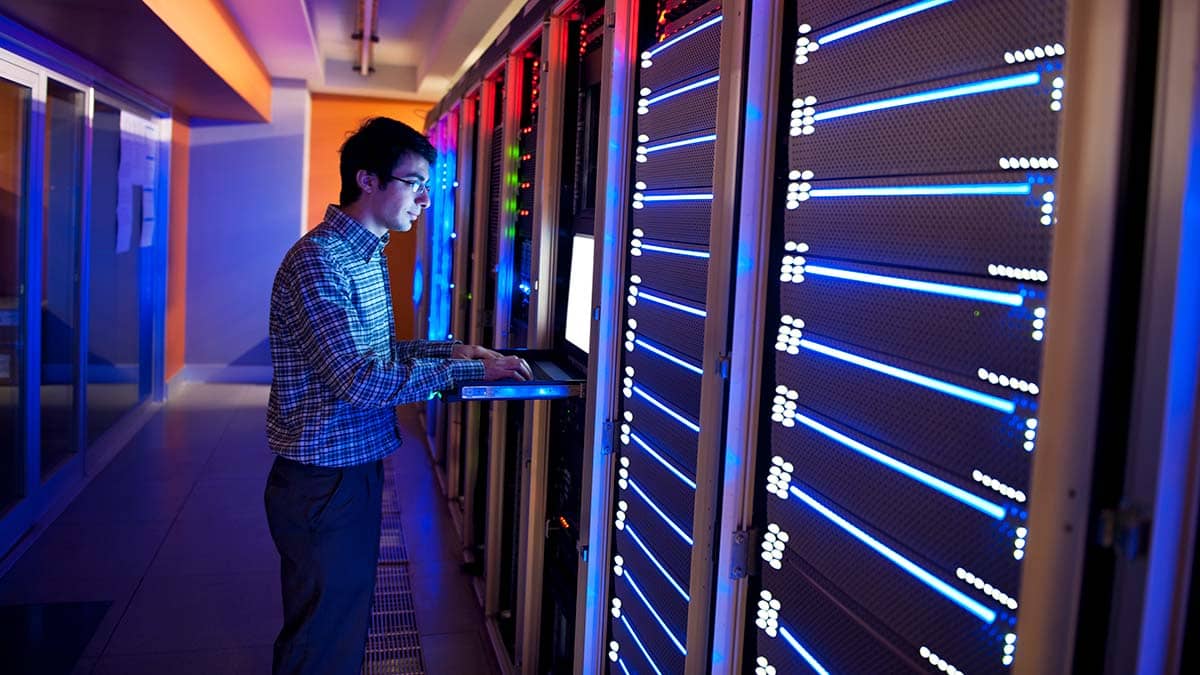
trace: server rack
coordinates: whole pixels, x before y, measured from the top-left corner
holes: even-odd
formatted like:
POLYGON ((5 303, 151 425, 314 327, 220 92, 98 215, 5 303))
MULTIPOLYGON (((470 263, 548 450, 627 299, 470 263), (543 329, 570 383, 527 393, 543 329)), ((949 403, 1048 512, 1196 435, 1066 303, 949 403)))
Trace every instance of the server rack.
MULTIPOLYGON (((502 152, 492 155, 500 180, 491 186, 498 199, 495 263, 495 322, 493 344, 496 348, 527 347, 528 294, 533 287, 521 276, 530 274, 531 256, 533 187, 537 165, 535 148, 538 116, 541 36, 537 29, 510 52, 505 63, 504 103, 495 138, 502 152)), ((490 409, 487 451, 489 455, 487 538, 484 574, 484 607, 490 633, 502 658, 515 665, 517 659, 519 578, 524 557, 521 553, 521 505, 529 488, 523 481, 524 403, 516 401, 484 404, 483 409, 490 409)))
MULTIPOLYGON (((711 160, 716 177, 712 182, 713 215, 708 219, 709 258, 705 278, 700 420, 705 432, 697 442, 696 458, 714 463, 723 458, 725 482, 719 568, 715 577, 714 628, 688 617, 684 670, 745 671, 837 670, 821 660, 823 650, 832 649, 836 659, 867 659, 866 667, 958 670, 992 647, 994 663, 982 663, 981 670, 1011 667, 1019 672, 1061 671, 1069 666, 1071 636, 1078 604, 1082 536, 1088 526, 1086 510, 1097 404, 1103 337, 1091 329, 1104 318, 1109 277, 1104 262, 1112 259, 1113 201, 1122 184, 1116 179, 1123 158, 1114 146, 1122 134, 1120 110, 1128 83, 1116 74, 1124 72, 1128 46, 1101 36, 1128 36, 1129 2, 1109 0, 1076 0, 1068 13, 1059 5, 1036 4, 1040 13, 1029 13, 1012 22, 1018 2, 972 3, 938 0, 873 3, 852 1, 836 3, 724 3, 717 102, 719 137, 711 160), (861 387, 850 387, 837 369, 853 367, 898 380, 891 388, 896 410, 914 403, 894 394, 905 386, 926 387, 924 410, 947 410, 937 396, 968 395, 951 404, 986 406, 981 402, 1005 398, 1037 416, 1024 415, 1025 428, 1013 430, 1015 446, 1024 453, 1026 442, 1035 445, 1031 461, 1003 463, 995 475, 979 470, 979 477, 944 467, 945 457, 932 450, 900 447, 919 437, 918 421, 896 422, 894 410, 879 413, 868 406, 839 411, 800 409, 801 404, 817 409, 888 394, 860 375, 861 387), (833 556, 807 546, 807 557, 794 561, 796 536, 781 522, 790 516, 781 507, 798 505, 814 521, 867 550, 867 558, 850 553, 836 571, 868 566, 870 554, 911 579, 903 580, 916 588, 910 612, 925 622, 918 627, 936 634, 947 622, 935 607, 946 602, 978 620, 992 602, 999 621, 1016 620, 1002 614, 1015 603, 1020 610, 1020 640, 1009 641, 1009 632, 997 632, 981 637, 958 625, 940 637, 959 631, 950 652, 908 643, 901 630, 914 630, 902 622, 886 621, 861 608, 880 601, 877 597, 860 598, 831 584, 821 586, 833 556), (1017 591, 1005 590, 994 580, 1012 573, 1014 563, 987 558, 976 567, 956 564, 941 586, 930 572, 932 558, 941 566, 965 539, 973 537, 972 555, 987 548, 986 536, 964 525, 944 538, 952 544, 947 554, 935 528, 917 526, 916 545, 905 528, 904 504, 915 488, 959 504, 953 508, 995 513, 984 501, 1003 507, 1023 496, 1032 509, 1004 509, 1012 548, 1003 552, 1032 551, 1017 567, 1017 591), (1055 254, 1050 258, 1049 237, 1036 235, 1013 244, 1011 225, 1020 207, 1001 208, 993 228, 979 228, 978 204, 1024 194, 926 193, 929 187, 1000 186, 1006 181, 987 173, 1023 174, 1031 194, 1042 189, 1036 224, 1053 232, 1055 254), (855 613, 856 623, 843 632, 818 624, 816 643, 802 642, 792 626, 795 598, 761 597, 762 590, 784 589, 779 572, 798 567, 812 592, 804 594, 804 602, 832 604, 832 610, 855 613), (1027 319, 1030 340, 1035 330, 1043 330, 1043 348, 1009 344, 1012 315, 1000 318, 973 307, 964 339, 948 344, 944 337, 947 326, 957 328, 951 307, 957 300, 981 305, 1005 296, 1022 295, 1022 307, 1044 300, 1027 319), (1071 104, 1053 111, 1063 116, 1063 142, 1047 141, 1045 120, 1031 125, 1024 106, 1003 98, 1018 89, 1039 86, 1017 78, 1019 64, 1037 68, 1046 87, 1046 106, 1069 99, 1071 104), (987 169, 962 165, 961 156, 921 154, 927 146, 953 150, 960 135, 973 140, 967 154, 992 151, 997 129, 1012 137, 1019 132, 1032 139, 1020 153, 1012 151, 987 169), (900 112, 914 133, 889 136, 845 131, 873 115, 877 119, 900 112), (971 97, 1001 99, 1001 124, 986 116, 987 105, 966 106, 930 125, 926 106, 961 104, 971 97), (993 354, 981 346, 982 325, 991 325, 999 338, 989 343, 1001 365, 976 369, 962 382, 963 363, 993 354), (973 246, 964 246, 962 228, 945 227, 945 236, 913 235, 912 214, 929 223, 964 222, 973 246), (1065 20, 1072 26, 1055 41, 996 49, 997 43, 1062 29, 1065 20), (982 78, 983 69, 962 56, 990 50, 1004 60, 995 64, 1004 73, 982 78), (839 390, 838 396, 814 401, 814 392, 783 384, 798 373, 807 381, 839 390), (721 306, 733 276, 738 322, 731 322, 721 306), (1046 62, 1071 74, 1072 96, 1047 73, 1046 62), (728 370, 733 395, 726 412, 723 385, 706 380, 728 370), (833 201, 881 204, 879 211, 832 208, 833 201), (784 303, 813 312, 821 327, 794 311, 784 326, 784 303), (998 474, 1015 466, 1031 487, 1004 481, 998 474), (803 355, 832 361, 786 367, 779 363, 803 355), (940 59, 954 67, 953 76, 921 68, 940 59), (1053 332, 1044 332, 1046 317, 1036 316, 1038 307, 1053 308, 1053 332), (851 455, 821 463, 813 459, 831 448, 851 455), (846 467, 853 467, 862 485, 839 483, 846 467), (812 433, 815 437, 796 444, 779 440, 794 432, 812 433), (866 408, 872 415, 870 429, 849 414, 866 408), (837 294, 835 284, 864 286, 865 292, 837 294), (862 487, 874 480, 878 499, 863 500, 862 487), (720 238, 729 244, 737 231, 737 265, 730 256, 734 246, 710 244, 720 238), (978 124, 954 128, 955 114, 964 115, 978 124), (911 294, 938 295, 937 290, 953 290, 953 294, 907 301, 911 294), (961 25, 945 18, 931 19, 936 12, 949 12, 963 20, 961 25), (929 202, 958 202, 939 215, 929 202), (724 457, 702 447, 724 440, 724 457), (898 38, 885 32, 903 24, 910 26, 898 38), (989 253, 1023 261, 988 262, 989 253), (1017 389, 996 394, 1003 378, 1017 389), (909 207, 889 211, 888 203, 911 202, 909 207), (839 634, 839 640, 823 640, 821 630, 839 634), (815 167, 798 166, 796 159, 814 159, 815 167), (1054 393, 1053 400, 1039 401, 1041 389, 1054 393), (871 471, 891 470, 898 475, 881 478, 871 471), (971 33, 971 26, 988 26, 987 34, 971 33), (975 385, 984 396, 976 398, 965 393, 975 385), (995 293, 955 295, 966 289, 995 293), (802 454, 809 461, 798 469, 795 459, 802 454), (782 650, 781 661, 773 661, 771 649, 782 650), (760 420, 768 430, 761 438, 756 431, 760 420), (829 222, 845 225, 838 233, 829 229, 829 222), (825 88, 808 93, 799 90, 810 85, 825 88), (765 567, 761 576, 754 571, 754 561, 765 567), (818 245, 833 255, 812 253, 818 245), (1042 216, 1050 216, 1050 226, 1041 224, 1042 216), (960 651, 968 652, 964 662, 956 657, 960 651), (735 231, 735 221, 749 224, 735 231), (834 173, 817 175, 831 166, 834 173), (725 349, 730 330, 733 343, 725 349)), ((607 603, 611 583, 623 581, 613 574, 611 548, 625 535, 612 529, 621 489, 618 456, 623 441, 620 414, 627 399, 618 399, 627 358, 620 354, 627 326, 621 313, 630 293, 625 283, 638 259, 662 245, 632 232, 637 223, 633 182, 654 173, 638 174, 639 164, 649 164, 655 153, 640 153, 646 163, 637 162, 634 102, 639 98, 638 58, 648 45, 638 43, 653 24, 669 35, 682 15, 670 13, 682 3, 612 3, 605 13, 604 139, 598 170, 604 188, 599 196, 596 310, 589 367, 592 386, 584 418, 590 454, 584 463, 585 485, 577 545, 586 564, 578 566, 581 595, 577 607, 577 672, 600 672, 613 641, 605 629, 622 619, 607 603)), ((532 660, 533 646, 558 640, 562 612, 542 602, 542 631, 533 629, 541 578, 549 579, 552 554, 539 555, 539 531, 556 537, 559 532, 538 522, 543 511, 550 520, 555 512, 552 486, 538 494, 545 475, 554 473, 554 456, 539 451, 557 441, 538 439, 544 420, 562 414, 553 407, 537 404, 522 415, 527 432, 519 444, 509 439, 492 447, 521 448, 524 467, 520 549, 525 557, 519 578, 516 661, 524 671, 560 664, 542 648, 540 664, 532 660)), ((552 250, 547 256, 536 248, 544 239, 535 234, 528 324, 530 345, 543 346, 539 331, 555 302, 539 303, 539 282, 555 264, 552 250)), ((711 556, 694 551, 686 588, 690 615, 705 615, 712 579, 711 556)), ((706 526, 711 531, 713 495, 699 496, 717 476, 716 467, 701 468, 699 460, 692 479, 697 485, 692 531, 697 551, 706 526)), ((950 424, 929 423, 934 439, 943 442, 941 426, 951 427, 950 436, 969 439, 979 448, 988 442, 987 433, 960 429, 983 417, 945 413, 950 424)), ((547 228, 555 196, 543 192, 534 196, 533 227, 547 228)), ((638 669, 636 641, 617 642, 617 668, 638 669), (628 663, 619 659, 636 649, 628 663)), ((548 166, 559 160, 556 152, 537 151, 539 163, 548 166)), ((882 595, 890 580, 883 572, 870 578, 882 595)), ((527 31, 532 11, 528 7, 512 32, 527 31)), ((938 517, 961 526, 962 514, 936 512, 938 517)), ((554 20, 546 34, 548 54, 554 52, 554 20)), ((547 106, 553 103, 553 77, 546 78, 547 106)), ((837 613, 805 613, 837 622, 837 613)), ((655 266, 654 271, 673 276, 669 266, 655 266)), ((514 42, 506 36, 497 43, 506 50, 514 42)), ((512 266, 515 287, 520 265, 512 266)), ((869 595, 866 585, 852 592, 869 595)), ((648 644, 657 655, 663 645, 648 644)), ((551 126, 538 124, 540 136, 551 126)), ((845 555, 845 541, 835 548, 845 555)), ((535 179, 535 190, 546 182, 535 179)))
MULTIPOLYGON (((456 168, 456 191, 455 196, 456 228, 452 233, 454 260, 450 303, 451 337, 469 342, 472 295, 471 286, 470 246, 473 229, 473 203, 478 94, 466 96, 455 108, 459 124, 455 131, 458 140, 459 158, 456 168)), ((465 414, 464 405, 447 406, 447 431, 445 436, 446 474, 443 484, 444 492, 450 504, 450 510, 458 527, 460 540, 463 536, 463 459, 465 431, 465 414)))
MULTIPOLYGON (((532 209, 531 249, 534 274, 529 312, 529 347, 553 350, 584 371, 588 355, 565 340, 575 236, 593 235, 593 214, 596 189, 595 158, 599 137, 600 44, 603 25, 603 4, 594 0, 563 6, 550 16, 543 29, 540 123, 537 128, 537 172, 532 209)), ((522 673, 563 672, 571 669, 574 651, 579 552, 586 402, 581 398, 530 402, 524 405, 523 486, 521 520, 517 666, 522 673)))
MULTIPOLYGON (((788 3, 780 8, 755 8, 751 56, 748 106, 762 105, 772 112, 746 132, 774 149, 778 159, 747 168, 746 181, 773 175, 775 180, 747 184, 742 213, 773 222, 770 233, 744 233, 741 246, 752 259, 768 261, 759 274, 739 275, 738 298, 754 321, 737 334, 731 417, 747 420, 729 429, 717 625, 712 667, 770 672, 1058 672, 1068 667, 1080 565, 1103 335, 1087 328, 1082 315, 1104 316, 1113 218, 1112 204, 1094 203, 1082 185, 1116 185, 1113 110, 1120 110, 1120 86, 1098 86, 1067 123, 1067 141, 1060 140, 1068 80, 1095 83, 1105 62, 1069 56, 1064 3, 975 3, 788 3), (745 579, 752 558, 761 575, 745 579)), ((1090 2, 1072 3, 1072 37, 1099 11, 1090 2)))
POLYGON ((613 6, 613 85, 608 94, 611 138, 621 138, 631 151, 606 155, 605 180, 632 183, 624 196, 610 187, 604 205, 605 242, 597 268, 598 279, 615 279, 624 286, 618 294, 603 282, 597 296, 599 312, 595 416, 611 428, 591 430, 602 457, 592 463, 592 515, 607 522, 590 524, 587 635, 577 667, 578 671, 703 672, 707 667, 720 428, 723 424, 725 387, 721 369, 728 331, 728 301, 737 169, 742 25, 739 6, 728 24, 721 3, 662 2, 613 6), (605 339, 621 348, 620 355, 605 354, 605 339), (620 119, 625 100, 630 104, 628 121, 620 119), (617 393, 615 405, 602 399, 617 393))
MULTIPOLYGON (((417 307, 417 327, 423 326, 429 340, 445 340, 451 336, 451 309, 453 286, 455 209, 457 198, 458 114, 456 109, 437 119, 427 133, 437 152, 436 162, 431 168, 430 184, 433 191, 422 225, 423 235, 420 239, 422 252, 414 273, 414 302, 417 307)), ((449 460, 447 434, 449 430, 448 417, 449 409, 438 400, 431 400, 426 407, 425 428, 439 483, 446 487, 449 460)))
MULTIPOLYGON (((470 343, 488 347, 494 346, 495 298, 495 273, 499 244, 500 198, 499 179, 502 167, 502 134, 504 90, 504 70, 502 66, 482 80, 478 99, 475 159, 471 260, 470 343)), ((464 415, 462 465, 463 543, 465 560, 477 574, 486 575, 486 555, 489 467, 490 406, 472 402, 462 406, 464 415)))
POLYGON ((764 502, 763 569, 755 619, 755 662, 787 670, 922 671, 933 665, 951 672, 1003 672, 1015 660, 1017 600, 1028 535, 1028 491, 1039 421, 1041 347, 1048 310, 1046 292, 1056 197, 1057 140, 1063 93, 1063 4, 1016 2, 973 5, 944 2, 906 3, 861 13, 854 7, 809 3, 796 8, 794 65, 780 94, 791 101, 786 190, 770 268, 780 270, 765 332, 773 338, 759 411, 771 453, 759 473, 764 502), (895 59, 894 45, 909 44, 905 59, 895 59))

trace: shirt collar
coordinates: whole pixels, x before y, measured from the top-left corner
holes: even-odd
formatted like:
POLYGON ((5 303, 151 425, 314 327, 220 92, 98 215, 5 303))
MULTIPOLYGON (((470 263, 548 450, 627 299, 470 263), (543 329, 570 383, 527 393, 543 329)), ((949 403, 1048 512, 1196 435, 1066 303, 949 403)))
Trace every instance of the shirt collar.
POLYGON ((386 233, 381 237, 377 237, 369 231, 358 221, 345 213, 335 205, 330 204, 327 208, 325 215, 325 220, 333 230, 341 235, 355 253, 362 257, 364 261, 368 261, 388 243, 390 233, 386 233))

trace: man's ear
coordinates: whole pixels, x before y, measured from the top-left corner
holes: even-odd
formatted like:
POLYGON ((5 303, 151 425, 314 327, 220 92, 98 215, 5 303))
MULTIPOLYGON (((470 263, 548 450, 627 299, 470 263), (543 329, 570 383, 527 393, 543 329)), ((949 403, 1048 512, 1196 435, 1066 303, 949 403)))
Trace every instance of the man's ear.
POLYGON ((365 194, 369 194, 378 188, 378 178, 371 172, 361 169, 356 172, 356 182, 361 191, 365 194))

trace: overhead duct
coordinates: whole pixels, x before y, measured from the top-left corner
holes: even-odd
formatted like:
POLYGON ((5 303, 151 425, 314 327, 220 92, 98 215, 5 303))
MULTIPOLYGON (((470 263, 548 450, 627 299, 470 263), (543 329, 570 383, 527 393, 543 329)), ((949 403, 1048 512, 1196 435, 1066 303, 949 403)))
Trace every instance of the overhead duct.
POLYGON ((364 77, 373 72, 373 45, 380 40, 377 33, 378 27, 378 6, 379 0, 360 0, 357 9, 356 29, 351 38, 360 41, 359 63, 355 68, 364 77))

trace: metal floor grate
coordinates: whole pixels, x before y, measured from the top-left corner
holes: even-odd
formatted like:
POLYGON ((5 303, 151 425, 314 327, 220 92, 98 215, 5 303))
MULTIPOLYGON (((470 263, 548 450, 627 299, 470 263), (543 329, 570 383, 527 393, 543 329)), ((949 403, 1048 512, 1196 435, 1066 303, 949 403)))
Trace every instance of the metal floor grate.
POLYGON ((399 505, 391 458, 385 462, 385 478, 383 494, 383 519, 375 594, 363 668, 364 675, 423 675, 425 671, 422 657, 414 602, 407 564, 407 554, 403 538, 399 505))
POLYGON ((380 564, 377 574, 377 583, 364 663, 363 673, 373 675, 423 675, 424 669, 408 570, 405 566, 380 564))
POLYGON ((402 531, 398 494, 394 479, 394 470, 390 458, 385 464, 385 480, 382 498, 383 506, 382 510, 383 514, 379 560, 380 564, 393 564, 408 563, 408 558, 402 531))

